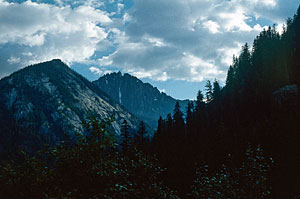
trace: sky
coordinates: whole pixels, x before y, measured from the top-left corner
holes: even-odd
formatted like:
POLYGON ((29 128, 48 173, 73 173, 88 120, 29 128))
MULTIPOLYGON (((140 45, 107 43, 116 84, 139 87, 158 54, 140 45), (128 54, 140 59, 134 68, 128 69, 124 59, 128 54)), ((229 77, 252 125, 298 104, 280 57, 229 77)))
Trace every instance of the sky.
POLYGON ((294 15, 300 3, 299 0, 161 0, 39 0, 33 1, 14 0, 10 1, 0 0, 0 78, 4 77, 19 69, 28 65, 54 59, 61 59, 73 69, 92 81, 107 73, 120 71, 136 76, 145 82, 149 82, 160 90, 178 99, 195 99, 198 90, 203 89, 206 81, 216 79, 223 85, 234 54, 238 55, 242 47, 246 42, 251 45, 256 36, 266 27, 276 24, 279 32, 287 18, 294 15))

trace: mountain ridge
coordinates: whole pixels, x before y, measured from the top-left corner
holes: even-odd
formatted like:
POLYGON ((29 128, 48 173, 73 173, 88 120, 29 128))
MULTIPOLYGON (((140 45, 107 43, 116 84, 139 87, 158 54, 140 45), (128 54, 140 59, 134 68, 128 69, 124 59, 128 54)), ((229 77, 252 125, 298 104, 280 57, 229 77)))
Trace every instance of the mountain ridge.
POLYGON ((126 119, 132 128, 136 129, 140 120, 116 103, 109 97, 88 80, 68 67, 68 66, 56 58, 55 60, 29 66, 22 69, 0 80, 0 117, 1 121, 0 132, 0 151, 7 151, 9 144, 14 144, 17 146, 23 146, 31 150, 32 146, 41 145, 37 148, 41 147, 42 143, 54 144, 62 140, 67 136, 74 136, 75 132, 84 133, 82 123, 89 114, 95 114, 98 118, 103 119, 112 116, 116 119, 112 124, 112 130, 119 135, 122 121, 126 119))
POLYGON ((172 113, 175 105, 176 101, 178 101, 182 109, 184 112, 189 100, 177 100, 170 96, 163 92, 161 92, 155 87, 148 83, 145 83, 141 80, 136 77, 126 73, 122 74, 120 71, 116 73, 116 72, 104 75, 97 80, 93 81, 94 84, 113 99, 118 102, 128 110, 143 120, 154 128, 156 128, 157 122, 160 116, 165 117, 170 113, 172 113))

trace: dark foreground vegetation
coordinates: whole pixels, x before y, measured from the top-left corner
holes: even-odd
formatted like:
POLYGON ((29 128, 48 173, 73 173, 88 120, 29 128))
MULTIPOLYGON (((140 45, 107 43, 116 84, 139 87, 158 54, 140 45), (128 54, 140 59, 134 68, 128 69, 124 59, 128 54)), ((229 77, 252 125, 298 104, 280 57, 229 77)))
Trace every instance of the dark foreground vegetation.
MULTIPOLYGON (((86 135, 77 135, 76 141, 68 141, 60 143, 56 148, 46 147, 34 156, 26 155, 25 151, 20 151, 14 159, 4 162, 0 168, 0 192, 1 198, 179 198, 179 191, 173 191, 164 180, 166 176, 166 169, 160 167, 158 161, 149 152, 149 142, 143 136, 145 129, 142 123, 134 139, 130 138, 127 124, 125 119, 122 128, 122 151, 119 151, 114 138, 107 130, 112 120, 97 121, 96 117, 90 117, 86 123, 86 135)), ((190 191, 182 198, 267 198, 272 190, 266 183, 267 175, 272 165, 272 159, 265 159, 261 147, 255 148, 249 145, 244 156, 244 162, 238 167, 232 167, 230 154, 219 170, 210 173, 207 165, 199 166, 195 171, 195 175, 190 191)))
POLYGON ((145 136, 145 127, 142 122, 134 138, 130 136, 127 123, 123 122, 120 147, 108 131, 110 120, 99 121, 96 117, 90 117, 85 124, 86 133, 73 140, 67 140, 54 148, 46 147, 36 155, 28 156, 23 150, 9 160, 2 162, 0 169, 0 198, 251 198, 300 198, 300 96, 300 7, 297 13, 292 19, 288 19, 283 34, 277 32, 275 26, 264 31, 255 39, 252 50, 245 43, 239 56, 233 58, 233 63, 228 72, 226 84, 222 89, 217 81, 207 82, 205 94, 199 90, 196 103, 189 103, 185 114, 181 112, 177 102, 173 114, 169 114, 167 118, 159 118, 158 128, 151 142, 145 136))
MULTIPOLYGON (((0 169, 0 183, 1 187, 0 192, 1 198, 176 198, 173 192, 168 189, 161 180, 160 177, 162 170, 153 160, 146 156, 140 151, 133 147, 125 152, 119 152, 115 144, 114 139, 107 130, 110 124, 111 120, 106 120, 99 122, 95 117, 91 117, 85 125, 87 131, 85 136, 81 135, 77 135, 76 141, 68 141, 64 142, 52 149, 46 146, 36 156, 32 157, 28 156, 22 151, 18 152, 19 157, 12 161, 5 162, 0 169)), ((124 124, 125 133, 127 128, 124 124)))

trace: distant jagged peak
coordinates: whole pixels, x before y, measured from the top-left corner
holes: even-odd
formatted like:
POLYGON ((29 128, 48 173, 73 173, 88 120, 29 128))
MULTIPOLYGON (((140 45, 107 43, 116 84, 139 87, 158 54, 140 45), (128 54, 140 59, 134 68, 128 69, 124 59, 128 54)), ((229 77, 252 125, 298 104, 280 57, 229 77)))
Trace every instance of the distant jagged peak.
POLYGON ((120 76, 122 76, 121 70, 120 72, 119 70, 116 74, 120 76))
POLYGON ((100 77, 100 78, 106 76, 114 76, 127 77, 125 76, 135 78, 137 79, 138 78, 128 73, 123 73, 120 71, 117 72, 115 72, 107 73, 100 77))
POLYGON ((105 73, 103 76, 108 76, 115 75, 122 76, 122 72, 120 71, 116 72, 105 73))
MULTIPOLYGON (((164 92, 161 92, 158 88, 147 82, 142 81, 142 80, 135 76, 129 73, 123 73, 121 71, 115 72, 114 72, 106 74, 98 78, 100 79, 97 80, 93 83, 101 87, 99 84, 101 81, 105 80, 105 83, 108 84, 109 82, 112 83, 112 81, 120 82, 125 80, 126 81, 130 80, 128 81, 134 84, 131 85, 139 86, 137 85, 141 86, 149 92, 150 90, 155 93, 158 94, 160 94, 166 97, 171 98, 175 100, 174 98, 164 92)), ((101 89, 104 90, 106 89, 101 89)), ((187 100, 182 100, 185 101, 187 100)))
MULTIPOLYGON (((114 100, 119 103, 128 110, 143 120, 148 124, 154 128, 156 128, 157 122, 160 116, 165 117, 168 113, 172 113, 177 99, 175 99, 165 93, 159 91, 158 87, 155 87, 149 83, 144 82, 136 77, 128 73, 123 74, 119 71, 102 76, 97 80, 93 82, 97 87, 114 100)), ((184 110, 187 105, 188 100, 179 100, 180 105, 184 110)))
POLYGON ((141 83, 147 84, 149 83, 146 83, 141 80, 135 76, 129 73, 123 73, 121 71, 115 72, 105 74, 102 76, 98 78, 101 79, 104 77, 118 77, 123 78, 136 80, 141 83))

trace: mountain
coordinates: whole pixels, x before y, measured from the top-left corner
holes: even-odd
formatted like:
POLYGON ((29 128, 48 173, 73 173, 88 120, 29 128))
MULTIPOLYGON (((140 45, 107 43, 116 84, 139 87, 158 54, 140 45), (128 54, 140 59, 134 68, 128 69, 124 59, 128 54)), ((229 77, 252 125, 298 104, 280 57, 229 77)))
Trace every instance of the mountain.
POLYGON ((112 129, 118 134, 120 134, 120 125, 124 118, 132 128, 136 128, 139 120, 111 99, 94 85, 83 77, 72 70, 65 64, 59 60, 54 60, 38 64, 27 67, 5 78, 0 81, 0 153, 12 149, 11 145, 16 147, 21 146, 32 150, 40 148, 43 143, 54 144, 65 138, 65 135, 74 136, 75 132, 83 132, 82 120, 83 122, 89 114, 94 114, 101 118, 106 118, 112 115, 115 119, 112 125, 112 129))
MULTIPOLYGON (((97 80, 93 82, 93 83, 113 99, 118 102, 131 112, 154 128, 156 128, 157 122, 160 116, 165 117, 168 113, 172 113, 176 102, 176 99, 173 98, 160 91, 155 87, 148 83, 144 83, 137 78, 126 73, 123 76, 121 72, 104 75, 97 80)), ((188 100, 179 100, 179 104, 184 112, 187 105, 188 100)))

